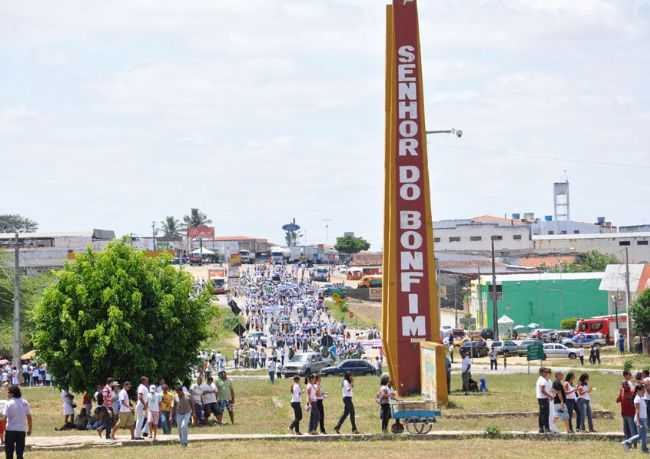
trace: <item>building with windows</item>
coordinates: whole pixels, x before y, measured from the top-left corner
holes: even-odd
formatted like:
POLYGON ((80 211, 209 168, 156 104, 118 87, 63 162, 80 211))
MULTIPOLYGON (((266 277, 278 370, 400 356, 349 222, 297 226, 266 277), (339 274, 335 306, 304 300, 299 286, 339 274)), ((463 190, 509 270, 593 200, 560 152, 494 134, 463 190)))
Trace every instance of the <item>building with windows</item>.
MULTIPOLYGON (((74 232, 52 233, 43 232, 21 233, 19 237, 20 241, 19 265, 28 271, 44 271, 63 267, 66 261, 74 258, 75 253, 83 252, 89 247, 96 251, 103 250, 109 242, 115 239, 115 232, 111 230, 94 229, 86 232, 74 232)), ((15 234, 9 233, 0 233, 0 249, 13 250, 15 242, 15 234)))
POLYGON ((529 224, 521 221, 490 216, 473 217, 475 218, 436 221, 433 225, 434 245, 435 251, 457 251, 486 252, 491 250, 491 239, 495 239, 495 248, 500 251, 511 250, 530 250, 532 246, 529 224))
POLYGON ((625 250, 627 246, 630 263, 645 263, 650 262, 650 232, 632 232, 630 233, 573 234, 559 235, 542 235, 532 236, 533 248, 537 254, 552 253, 584 253, 594 250, 614 257, 623 263, 625 259, 625 250))

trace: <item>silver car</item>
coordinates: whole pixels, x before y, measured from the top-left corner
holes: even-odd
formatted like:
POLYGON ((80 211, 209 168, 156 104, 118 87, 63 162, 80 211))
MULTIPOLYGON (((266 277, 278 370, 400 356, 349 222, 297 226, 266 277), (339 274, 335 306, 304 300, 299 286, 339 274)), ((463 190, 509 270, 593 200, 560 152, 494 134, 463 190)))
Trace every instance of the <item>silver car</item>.
POLYGON ((561 344, 553 343, 544 343, 544 350, 545 358, 563 358, 576 359, 577 355, 575 350, 567 347, 561 344))

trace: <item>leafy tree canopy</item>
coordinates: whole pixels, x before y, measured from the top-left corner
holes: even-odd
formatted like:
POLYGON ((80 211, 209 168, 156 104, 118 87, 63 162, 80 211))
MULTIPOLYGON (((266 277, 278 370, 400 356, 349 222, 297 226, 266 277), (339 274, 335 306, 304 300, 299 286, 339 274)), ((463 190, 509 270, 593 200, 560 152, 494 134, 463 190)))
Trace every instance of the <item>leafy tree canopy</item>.
POLYGON ((370 249, 370 244, 364 239, 360 237, 348 236, 344 236, 340 237, 337 237, 335 248, 338 252, 346 254, 354 254, 366 250, 370 249))
POLYGON ((650 335, 650 289, 646 289, 637 299, 634 305, 633 304, 630 311, 636 333, 641 336, 646 336, 650 335))
POLYGON ((553 272, 603 272, 608 264, 618 264, 619 262, 615 257, 603 254, 595 250, 589 252, 577 255, 575 263, 571 263, 566 265, 558 266, 552 269, 553 272))
POLYGON ((560 328, 566 330, 575 330, 577 322, 577 318, 573 317, 574 318, 569 318, 561 320, 560 323, 560 328))
POLYGON ((28 218, 21 216, 17 214, 7 214, 5 215, 0 215, 0 233, 30 232, 35 232, 38 228, 38 224, 34 221, 28 218))
POLYGON ((180 221, 173 216, 167 216, 161 223, 163 233, 165 238, 180 238, 182 235, 182 225, 180 221))
MULTIPOLYGON (((10 356, 12 347, 13 325, 14 284, 15 274, 13 266, 13 256, 8 252, 0 252, 0 356, 10 356)), ((54 277, 50 272, 31 276, 20 276, 21 329, 22 343, 25 349, 31 349, 31 333, 32 329, 31 314, 34 305, 40 300, 43 290, 54 281, 54 277)))
POLYGON ((155 380, 162 377, 171 383, 189 377, 191 364, 195 364, 200 343, 209 336, 208 327, 211 318, 210 293, 206 290, 193 296, 193 281, 190 274, 177 270, 171 265, 168 257, 147 257, 123 241, 115 241, 99 254, 89 249, 57 273, 58 281, 46 290, 42 301, 36 306, 33 317, 35 328, 33 340, 40 358, 46 362, 58 385, 76 391, 91 389, 111 376, 119 380, 135 380, 144 374, 155 380))
POLYGON ((183 225, 185 229, 198 227, 202 225, 207 225, 212 223, 212 220, 207 218, 207 215, 202 212, 197 208, 192 208, 190 214, 183 217, 183 225))

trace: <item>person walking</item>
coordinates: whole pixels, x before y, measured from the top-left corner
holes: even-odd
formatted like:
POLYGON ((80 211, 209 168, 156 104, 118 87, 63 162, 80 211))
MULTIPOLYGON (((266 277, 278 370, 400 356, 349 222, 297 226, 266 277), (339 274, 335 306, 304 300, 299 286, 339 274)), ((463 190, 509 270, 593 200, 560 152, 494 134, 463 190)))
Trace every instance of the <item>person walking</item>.
POLYGON ((5 418, 6 428, 4 435, 5 445, 5 455, 7 459, 13 459, 15 451, 17 459, 23 459, 23 455, 25 447, 25 437, 31 435, 32 429, 32 417, 30 404, 22 398, 20 387, 17 385, 11 385, 8 389, 8 395, 9 401, 6 403, 1 415, 5 418))
POLYGON ((309 425, 309 434, 314 435, 318 434, 317 429, 319 426, 319 420, 320 412, 318 407, 317 398, 317 388, 314 375, 310 375, 307 379, 307 389, 306 387, 308 404, 307 408, 310 412, 309 425))
POLYGON ((147 404, 147 421, 152 442, 157 440, 157 429, 160 419, 160 405, 161 399, 162 394, 157 391, 157 387, 155 385, 151 385, 149 389, 147 404))
POLYGON ((635 387, 631 380, 632 376, 629 371, 625 370, 623 374, 624 379, 619 390, 619 393, 616 401, 621 405, 621 414, 623 422, 623 426, 624 436, 626 440, 638 434, 636 426, 635 417, 636 411, 634 401, 636 394, 635 387))
POLYGON ((577 389, 578 395, 578 406, 581 416, 581 423, 578 429, 583 432, 585 431, 585 420, 588 422, 589 432, 595 432, 593 425, 591 402, 591 393, 593 389, 589 384, 589 375, 585 373, 579 377, 579 381, 577 389))
POLYGON ((217 422, 222 425, 223 421, 223 412, 227 409, 231 423, 234 424, 235 392, 231 381, 227 376, 226 371, 223 370, 219 372, 219 378, 216 382, 218 397, 218 417, 217 422))
POLYGON ((293 420, 289 426, 289 431, 294 433, 297 435, 301 435, 299 424, 302 419, 301 394, 300 376, 294 376, 293 381, 291 388, 291 406, 293 410, 294 416, 293 420))
POLYGON ((572 420, 574 412, 576 413, 576 429, 579 425, 580 415, 577 405, 577 389, 574 384, 575 376, 573 372, 568 372, 565 378, 563 385, 567 409, 569 433, 574 434, 572 420))
POLYGON ((114 426, 112 432, 112 439, 116 441, 116 433, 119 428, 129 429, 132 441, 134 438, 134 416, 133 409, 128 392, 131 388, 131 383, 125 380, 122 390, 120 390, 118 398, 119 402, 119 410, 118 421, 114 426))
POLYGON ((175 390, 176 392, 176 396, 174 400, 175 413, 176 417, 176 423, 179 434, 179 440, 182 447, 187 447, 188 443, 188 431, 191 420, 193 408, 192 402, 185 393, 182 386, 177 386, 175 390))
POLYGON ((584 348, 581 346, 579 346, 577 351, 579 360, 580 360, 580 365, 583 366, 584 366, 584 348))
POLYGON ((193 410, 194 423, 192 424, 196 427, 199 426, 204 425, 204 413, 202 397, 203 393, 202 388, 203 379, 201 375, 198 375, 195 383, 190 386, 191 401, 193 410))
POLYGON ((550 432, 549 420, 550 412, 550 401, 553 397, 547 390, 549 381, 548 380, 550 373, 550 369, 543 367, 539 369, 539 376, 536 382, 535 389, 539 408, 538 421, 539 433, 546 433, 550 432))
POLYGON ((637 434, 627 439, 622 442, 625 451, 629 451, 632 444, 639 440, 641 441, 641 450, 644 454, 649 452, 647 445, 648 416, 647 411, 647 404, 645 398, 646 390, 645 386, 643 384, 636 386, 635 391, 634 405, 635 407, 635 419, 638 430, 637 434))
POLYGON ((349 415, 353 434, 358 434, 355 417, 355 411, 353 401, 353 379, 350 372, 346 372, 342 384, 342 398, 344 406, 344 411, 333 430, 338 434, 340 434, 340 429, 349 415))
POLYGON ((324 404, 324 400, 327 396, 326 392, 322 390, 321 383, 321 378, 318 374, 315 379, 317 398, 317 404, 319 411, 319 425, 321 434, 327 434, 325 427, 325 419, 324 404))
POLYGON ((275 378, 276 373, 277 363, 275 358, 269 358, 267 362, 267 366, 269 377, 271 384, 274 384, 275 378))
MULTIPOLYGON (((566 395, 564 391, 564 386, 562 380, 564 374, 560 371, 555 372, 555 379, 552 384, 552 388, 554 396, 553 405, 554 409, 553 413, 554 417, 551 421, 552 423, 551 428, 553 429, 556 420, 561 420, 564 424, 566 433, 570 433, 568 412, 566 404, 566 395)), ((554 431, 559 432, 556 426, 554 431)))
POLYGON ((497 353, 497 349, 493 346, 490 351, 489 357, 490 359, 490 370, 498 370, 498 365, 497 358, 498 354, 497 353))
POLYGON ((136 414, 136 420, 134 434, 136 440, 143 440, 143 436, 148 435, 147 418, 147 409, 149 389, 149 382, 148 377, 142 376, 136 392, 137 396, 135 412, 136 414))
POLYGON ((160 405, 160 414, 161 426, 164 434, 171 434, 172 420, 171 416, 173 407, 174 400, 174 396, 170 390, 167 384, 163 384, 160 405))
POLYGON ((390 377, 387 375, 383 375, 380 380, 380 387, 375 399, 380 406, 381 429, 384 434, 388 433, 388 426, 391 416, 390 401, 395 399, 394 393, 391 384, 390 377))
POLYGON ((461 369, 462 383, 462 389, 465 395, 468 393, 471 374, 471 360, 468 352, 465 352, 462 357, 461 369))

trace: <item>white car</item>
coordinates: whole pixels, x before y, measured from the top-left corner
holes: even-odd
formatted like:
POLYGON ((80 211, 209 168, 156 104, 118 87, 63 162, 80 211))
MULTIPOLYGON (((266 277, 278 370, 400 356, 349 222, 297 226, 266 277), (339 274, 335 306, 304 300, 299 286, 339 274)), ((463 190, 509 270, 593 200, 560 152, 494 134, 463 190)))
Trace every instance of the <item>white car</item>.
POLYGON ((545 358, 563 358, 576 359, 577 355, 575 350, 569 348, 562 344, 552 343, 544 343, 544 350, 545 358))

